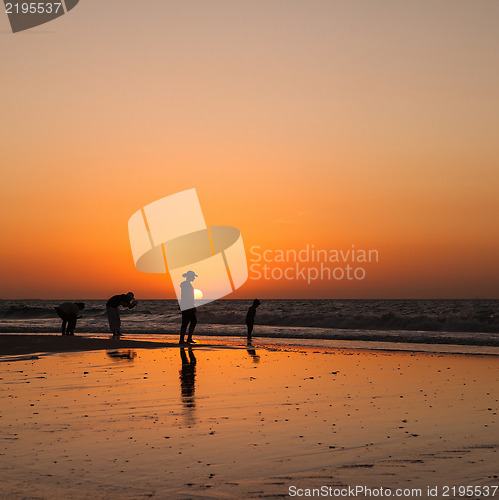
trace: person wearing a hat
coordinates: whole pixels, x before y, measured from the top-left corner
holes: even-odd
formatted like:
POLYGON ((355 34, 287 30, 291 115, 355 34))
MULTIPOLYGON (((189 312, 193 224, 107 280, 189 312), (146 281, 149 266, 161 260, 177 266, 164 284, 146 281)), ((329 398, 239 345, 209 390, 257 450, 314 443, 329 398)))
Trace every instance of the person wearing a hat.
POLYGON ((115 295, 108 300, 106 304, 106 310, 109 322, 110 328, 114 338, 119 338, 121 334, 120 329, 121 323, 119 309, 120 306, 125 307, 131 309, 137 305, 137 301, 136 301, 132 292, 128 292, 127 294, 121 294, 115 295))
POLYGON ((194 289, 191 283, 197 276, 191 269, 182 275, 186 279, 180 284, 181 294, 180 306, 182 313, 182 320, 179 343, 181 344, 185 343, 185 335, 189 325, 187 343, 195 343, 195 341, 191 338, 197 323, 196 313, 196 309, 194 306, 194 289))

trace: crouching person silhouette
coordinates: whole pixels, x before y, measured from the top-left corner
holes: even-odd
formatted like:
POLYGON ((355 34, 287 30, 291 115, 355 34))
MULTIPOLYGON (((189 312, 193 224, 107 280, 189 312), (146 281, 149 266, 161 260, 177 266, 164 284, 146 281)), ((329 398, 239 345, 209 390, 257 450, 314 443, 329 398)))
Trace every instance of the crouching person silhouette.
POLYGON ((85 304, 80 302, 65 302, 54 308, 59 316, 62 320, 62 335, 74 335, 74 332, 76 325, 79 312, 85 308, 85 304))

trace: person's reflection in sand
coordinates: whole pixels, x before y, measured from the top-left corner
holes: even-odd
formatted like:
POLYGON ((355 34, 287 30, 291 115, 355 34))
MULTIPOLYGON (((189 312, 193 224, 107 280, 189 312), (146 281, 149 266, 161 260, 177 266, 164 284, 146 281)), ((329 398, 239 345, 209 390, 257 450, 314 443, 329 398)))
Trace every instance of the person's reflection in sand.
POLYGON ((187 425, 193 425, 195 421, 194 413, 196 404, 195 401, 195 385, 196 363, 196 359, 192 350, 189 346, 188 351, 188 357, 187 357, 185 348, 180 348, 180 352, 182 364, 181 370, 179 372, 181 388, 181 396, 185 411, 185 420, 187 425))
POLYGON ((120 350, 106 351, 107 356, 111 357, 111 358, 119 360, 123 359, 128 360, 133 360, 137 355, 136 351, 135 351, 131 349, 124 350, 126 349, 124 349, 120 350))
POLYGON ((259 363, 260 359, 260 356, 256 354, 256 350, 252 347, 248 348, 247 347, 247 351, 253 359, 254 364, 255 363, 259 363))

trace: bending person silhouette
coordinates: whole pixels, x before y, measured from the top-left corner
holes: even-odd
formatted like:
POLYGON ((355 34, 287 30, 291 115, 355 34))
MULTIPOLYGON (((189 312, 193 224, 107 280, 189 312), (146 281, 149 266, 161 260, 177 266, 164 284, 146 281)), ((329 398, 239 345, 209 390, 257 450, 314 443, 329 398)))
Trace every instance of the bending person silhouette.
POLYGON ((182 320, 179 343, 182 344, 186 342, 189 343, 197 343, 191 338, 197 323, 196 313, 196 309, 194 306, 194 289, 191 283, 198 276, 191 270, 181 275, 186 279, 180 284, 181 294, 180 306, 182 313, 182 320), (187 331, 187 327, 189 327, 187 341, 184 340, 187 331))
POLYGON ((85 308, 85 304, 80 302, 65 302, 54 308, 59 316, 62 320, 62 335, 74 335, 74 332, 76 325, 79 312, 85 308))
POLYGON ((115 295, 108 300, 106 304, 106 310, 113 339, 114 338, 118 338, 122 335, 120 330, 121 324, 120 313, 118 308, 121 306, 131 309, 137 305, 137 301, 136 301, 132 292, 128 292, 127 294, 121 294, 115 295))

